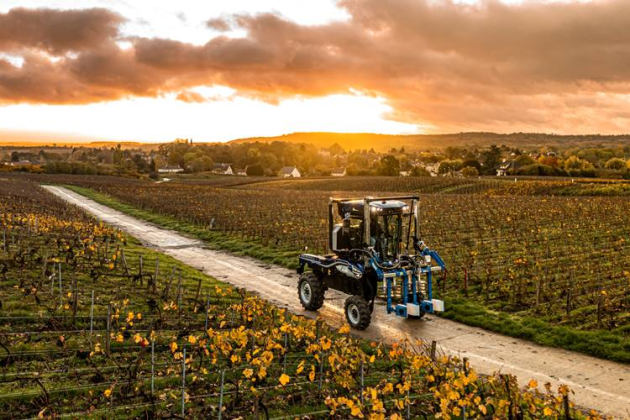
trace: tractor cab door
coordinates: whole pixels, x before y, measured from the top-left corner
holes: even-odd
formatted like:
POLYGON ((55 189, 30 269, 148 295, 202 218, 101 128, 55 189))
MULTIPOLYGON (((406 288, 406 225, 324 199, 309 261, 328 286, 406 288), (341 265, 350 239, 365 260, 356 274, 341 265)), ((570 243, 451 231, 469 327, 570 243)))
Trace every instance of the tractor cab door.
POLYGON ((370 244, 381 257, 383 261, 390 261, 396 259, 401 252, 401 244, 403 240, 403 218, 402 214, 385 214, 372 217, 370 229, 370 244))
POLYGON ((333 229, 333 251, 346 251, 354 249, 361 249, 363 242, 363 220, 360 218, 347 215, 343 220, 341 224, 336 224, 333 229))

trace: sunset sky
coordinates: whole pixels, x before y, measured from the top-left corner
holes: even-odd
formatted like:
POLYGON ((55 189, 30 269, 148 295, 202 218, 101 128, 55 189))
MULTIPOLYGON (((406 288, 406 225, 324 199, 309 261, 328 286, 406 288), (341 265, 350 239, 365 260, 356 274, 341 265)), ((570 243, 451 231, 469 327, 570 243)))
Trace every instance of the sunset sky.
POLYGON ((205 141, 221 141, 242 137, 275 135, 298 131, 376 132, 383 133, 439 133, 468 131, 630 134, 630 0, 555 1, 443 0, 264 0, 201 1, 197 0, 1 0, 0 5, 0 140, 47 138, 166 141, 179 137, 205 141))

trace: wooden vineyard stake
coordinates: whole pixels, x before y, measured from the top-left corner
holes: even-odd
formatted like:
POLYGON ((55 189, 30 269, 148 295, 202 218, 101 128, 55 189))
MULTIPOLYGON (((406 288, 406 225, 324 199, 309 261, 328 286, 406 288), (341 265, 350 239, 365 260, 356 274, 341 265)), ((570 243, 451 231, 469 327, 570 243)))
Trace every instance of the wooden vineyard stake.
POLYGON ((110 350, 111 328, 111 315, 112 309, 111 304, 108 304, 107 308, 107 312, 106 333, 106 354, 109 358, 110 354, 110 350))
POLYGON ((143 257, 141 254, 139 257, 139 273, 140 287, 144 286, 143 285, 143 257))
MULTIPOLYGON (((157 286, 159 271, 159 258, 156 258, 156 263, 155 272, 152 283, 152 287, 154 294, 156 291, 157 286)), ((148 283, 147 286, 149 286, 148 283)))
POLYGON ((60 307, 63 308, 63 297, 62 278, 61 263, 58 263, 58 273, 59 287, 59 291, 60 307))
POLYGON ((566 313, 567 317, 570 317, 572 306, 571 299, 572 301, 572 290, 573 276, 574 274, 572 270, 570 277, 569 283, 567 288, 566 297, 566 313))
POLYGON ((199 301, 200 294, 201 288, 201 279, 199 279, 196 293, 195 298, 195 306, 196 308, 199 301))
POLYGON ((364 394, 363 396, 364 390, 364 366, 363 362, 361 362, 360 367, 360 401, 362 405, 364 402, 364 394))
POLYGON ((223 406, 224 386, 225 371, 223 369, 221 372, 220 388, 219 405, 218 411, 219 411, 218 415, 218 419, 221 420, 222 418, 223 406))
POLYGON ((183 348, 182 367, 182 379, 181 402, 181 414, 182 418, 185 418, 185 399, 186 391, 185 393, 186 385, 186 347, 183 348))
POLYGON ((124 250, 123 248, 121 251, 121 258, 123 266, 124 271, 126 276, 129 276, 128 264, 127 263, 124 250))
POLYGON ((92 290, 91 294, 91 298, 90 317, 90 336, 92 339, 93 333, 94 313, 94 290, 92 290))
POLYGON ((467 297, 468 295, 468 269, 466 266, 464 269, 464 281, 463 285, 464 293, 467 297))

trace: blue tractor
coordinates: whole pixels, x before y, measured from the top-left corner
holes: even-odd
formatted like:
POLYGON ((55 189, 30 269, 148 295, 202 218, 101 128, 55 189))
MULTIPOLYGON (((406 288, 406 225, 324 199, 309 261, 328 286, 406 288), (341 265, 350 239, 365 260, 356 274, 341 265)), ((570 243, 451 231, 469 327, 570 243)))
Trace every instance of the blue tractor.
POLYGON ((360 330, 366 329, 370 323, 375 301, 379 297, 386 301, 387 312, 405 318, 412 317, 419 318, 425 314, 444 310, 444 302, 433 298, 433 273, 446 270, 445 264, 436 251, 429 249, 418 237, 418 196, 402 196, 381 198, 368 197, 360 199, 331 198, 329 202, 328 227, 329 237, 328 244, 329 254, 323 256, 308 254, 299 255, 299 272, 298 294, 301 304, 306 310, 315 311, 323 306, 325 293, 330 288, 350 295, 344 305, 346 318, 351 327, 360 330))

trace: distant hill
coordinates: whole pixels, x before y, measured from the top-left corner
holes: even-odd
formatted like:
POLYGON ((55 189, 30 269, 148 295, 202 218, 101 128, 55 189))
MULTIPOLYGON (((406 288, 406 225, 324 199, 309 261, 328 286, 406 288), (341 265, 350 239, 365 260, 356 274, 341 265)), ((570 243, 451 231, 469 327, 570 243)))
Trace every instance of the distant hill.
POLYGON ((23 148, 38 147, 50 147, 54 145, 57 147, 90 147, 97 148, 108 147, 106 148, 115 147, 119 143, 123 149, 138 148, 149 150, 157 145, 147 143, 132 141, 111 141, 106 139, 89 137, 71 134, 45 133, 29 131, 24 131, 18 132, 0 129, 0 147, 19 147, 23 148))
MULTIPOLYGON (((336 143, 346 150, 374 149, 379 152, 388 151, 392 148, 400 149, 402 147, 409 151, 444 149, 450 146, 473 148, 486 147, 493 144, 524 148, 557 147, 561 149, 573 147, 605 147, 630 146, 630 135, 561 135, 538 133, 519 133, 503 134, 480 132, 445 134, 435 134, 395 135, 368 133, 300 132, 270 137, 255 137, 230 140, 227 144, 237 144, 257 142, 268 143, 276 141, 298 144, 302 143, 311 144, 321 148, 329 147, 336 143)), ((122 149, 139 148, 146 152, 156 148, 162 143, 148 143, 133 141, 110 141, 102 139, 83 138, 78 136, 53 134, 13 133, 0 130, 0 148, 13 147, 32 148, 46 146, 50 147, 54 144, 58 147, 80 147, 109 148, 121 143, 122 149)), ((196 141, 195 144, 226 144, 220 142, 210 142, 196 141)))
POLYGON ((465 146, 470 148, 481 147, 486 147, 493 144, 514 147, 530 148, 548 146, 554 146, 559 148, 596 146, 613 147, 620 145, 630 146, 630 135, 617 135, 613 136, 597 135, 561 135, 534 133, 520 133, 504 134, 477 132, 452 134, 410 135, 393 135, 366 133, 344 133, 310 132, 308 133, 295 133, 272 137, 261 137, 238 139, 227 143, 234 144, 256 142, 262 142, 267 143, 277 141, 293 143, 305 143, 324 148, 336 143, 347 150, 368 149, 372 148, 377 151, 386 151, 391 149, 404 147, 408 150, 443 149, 449 146, 465 146))
POLYGON ((79 146, 98 148, 102 148, 104 147, 109 148, 116 147, 119 143, 122 149, 141 149, 147 151, 158 148, 159 144, 153 143, 131 142, 102 141, 96 141, 79 146))

